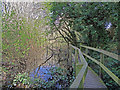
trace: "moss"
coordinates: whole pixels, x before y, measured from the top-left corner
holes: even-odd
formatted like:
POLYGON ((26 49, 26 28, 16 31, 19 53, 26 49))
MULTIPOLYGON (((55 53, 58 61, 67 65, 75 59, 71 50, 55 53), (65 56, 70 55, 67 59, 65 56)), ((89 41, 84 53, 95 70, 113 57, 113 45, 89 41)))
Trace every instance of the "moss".
POLYGON ((76 65, 76 76, 77 76, 81 69, 83 65, 78 65, 80 64, 76 65))

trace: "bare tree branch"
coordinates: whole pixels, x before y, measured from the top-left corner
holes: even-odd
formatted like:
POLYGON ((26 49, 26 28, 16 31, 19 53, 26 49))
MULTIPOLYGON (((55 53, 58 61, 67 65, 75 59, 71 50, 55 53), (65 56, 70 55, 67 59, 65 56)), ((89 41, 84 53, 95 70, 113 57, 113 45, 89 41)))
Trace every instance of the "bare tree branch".
POLYGON ((61 36, 62 34, 62 36, 67 43, 69 43, 69 41, 67 41, 67 40, 64 36, 56 26, 55 23, 53 23, 55 27, 60 34, 61 36))
POLYGON ((53 52, 50 57, 46 59, 43 63, 39 65, 38 69, 36 74, 37 74, 41 66, 44 64, 53 57, 53 52))

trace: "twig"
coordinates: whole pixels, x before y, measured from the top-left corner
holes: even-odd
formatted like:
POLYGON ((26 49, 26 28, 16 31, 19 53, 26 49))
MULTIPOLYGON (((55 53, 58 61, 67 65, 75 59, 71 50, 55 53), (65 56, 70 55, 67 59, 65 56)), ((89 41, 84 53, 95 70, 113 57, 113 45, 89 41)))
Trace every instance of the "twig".
POLYGON ((45 60, 42 64, 40 64, 36 74, 36 76, 41 66, 46 63, 46 62, 52 58, 53 54, 53 52, 50 57, 45 60))

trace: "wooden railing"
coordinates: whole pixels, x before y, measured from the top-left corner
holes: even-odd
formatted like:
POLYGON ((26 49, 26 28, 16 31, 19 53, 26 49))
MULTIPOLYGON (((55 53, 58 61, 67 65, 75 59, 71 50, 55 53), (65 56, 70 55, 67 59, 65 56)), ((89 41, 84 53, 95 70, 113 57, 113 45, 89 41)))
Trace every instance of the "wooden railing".
MULTIPOLYGON (((76 78, 73 82, 71 86, 69 87, 72 88, 77 88, 75 89, 79 88, 83 88, 84 82, 86 75, 88 67, 88 65, 83 55, 82 54, 81 50, 78 48, 74 46, 70 45, 71 49, 70 53, 71 52, 72 52, 72 50, 75 50, 75 60, 79 60, 78 57, 79 56, 81 61, 80 60, 79 63, 81 65, 80 61, 81 63, 82 62, 83 65, 76 78)), ((72 54, 72 53, 71 53, 71 54, 72 54)))
POLYGON ((81 48, 85 48, 86 50, 85 51, 87 52, 83 53, 82 51, 82 54, 91 60, 95 63, 99 65, 101 68, 99 72, 100 72, 100 76, 102 74, 101 71, 103 70, 117 83, 120 87, 120 79, 114 74, 106 67, 105 68, 104 61, 104 55, 106 55, 110 57, 120 61, 119 55, 109 52, 104 50, 98 49, 92 47, 81 45, 80 46, 81 48), (87 56, 88 50, 88 49, 99 52, 100 54, 100 62, 97 60, 88 55, 87 56))

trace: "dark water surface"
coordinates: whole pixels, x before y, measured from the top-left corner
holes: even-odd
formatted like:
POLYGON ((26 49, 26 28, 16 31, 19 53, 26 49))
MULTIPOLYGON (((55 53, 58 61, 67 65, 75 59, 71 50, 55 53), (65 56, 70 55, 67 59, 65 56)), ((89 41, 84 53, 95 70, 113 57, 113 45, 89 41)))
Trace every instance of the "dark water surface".
POLYGON ((36 78, 40 78, 39 77, 43 80, 48 81, 49 78, 52 78, 52 74, 51 76, 50 72, 51 74, 50 70, 52 67, 56 67, 54 66, 41 66, 39 70, 39 72, 38 69, 40 67, 38 67, 33 71, 30 73, 30 78, 31 76, 34 80, 35 76, 36 75, 37 75, 36 78), (37 74, 37 70, 38 72, 37 74))
POLYGON ((30 73, 30 77, 34 79, 36 78, 40 78, 41 80, 44 80, 45 82, 48 82, 52 80, 55 81, 54 87, 56 87, 56 88, 66 88, 66 87, 69 87, 70 84, 70 81, 68 79, 69 76, 66 75, 64 76, 64 75, 61 75, 59 76, 59 75, 57 75, 58 73, 54 73, 54 75, 52 74, 51 68, 52 70, 54 70, 53 68, 60 68, 55 66, 41 66, 38 73, 37 73, 39 67, 37 67, 35 70, 30 73), (65 79, 62 79, 60 77, 64 77, 65 79), (58 77, 56 78, 56 76, 58 77), (56 74, 56 75, 55 74, 56 74), (54 78, 54 79, 53 78, 54 78), (56 80, 57 79, 57 80, 56 80))

